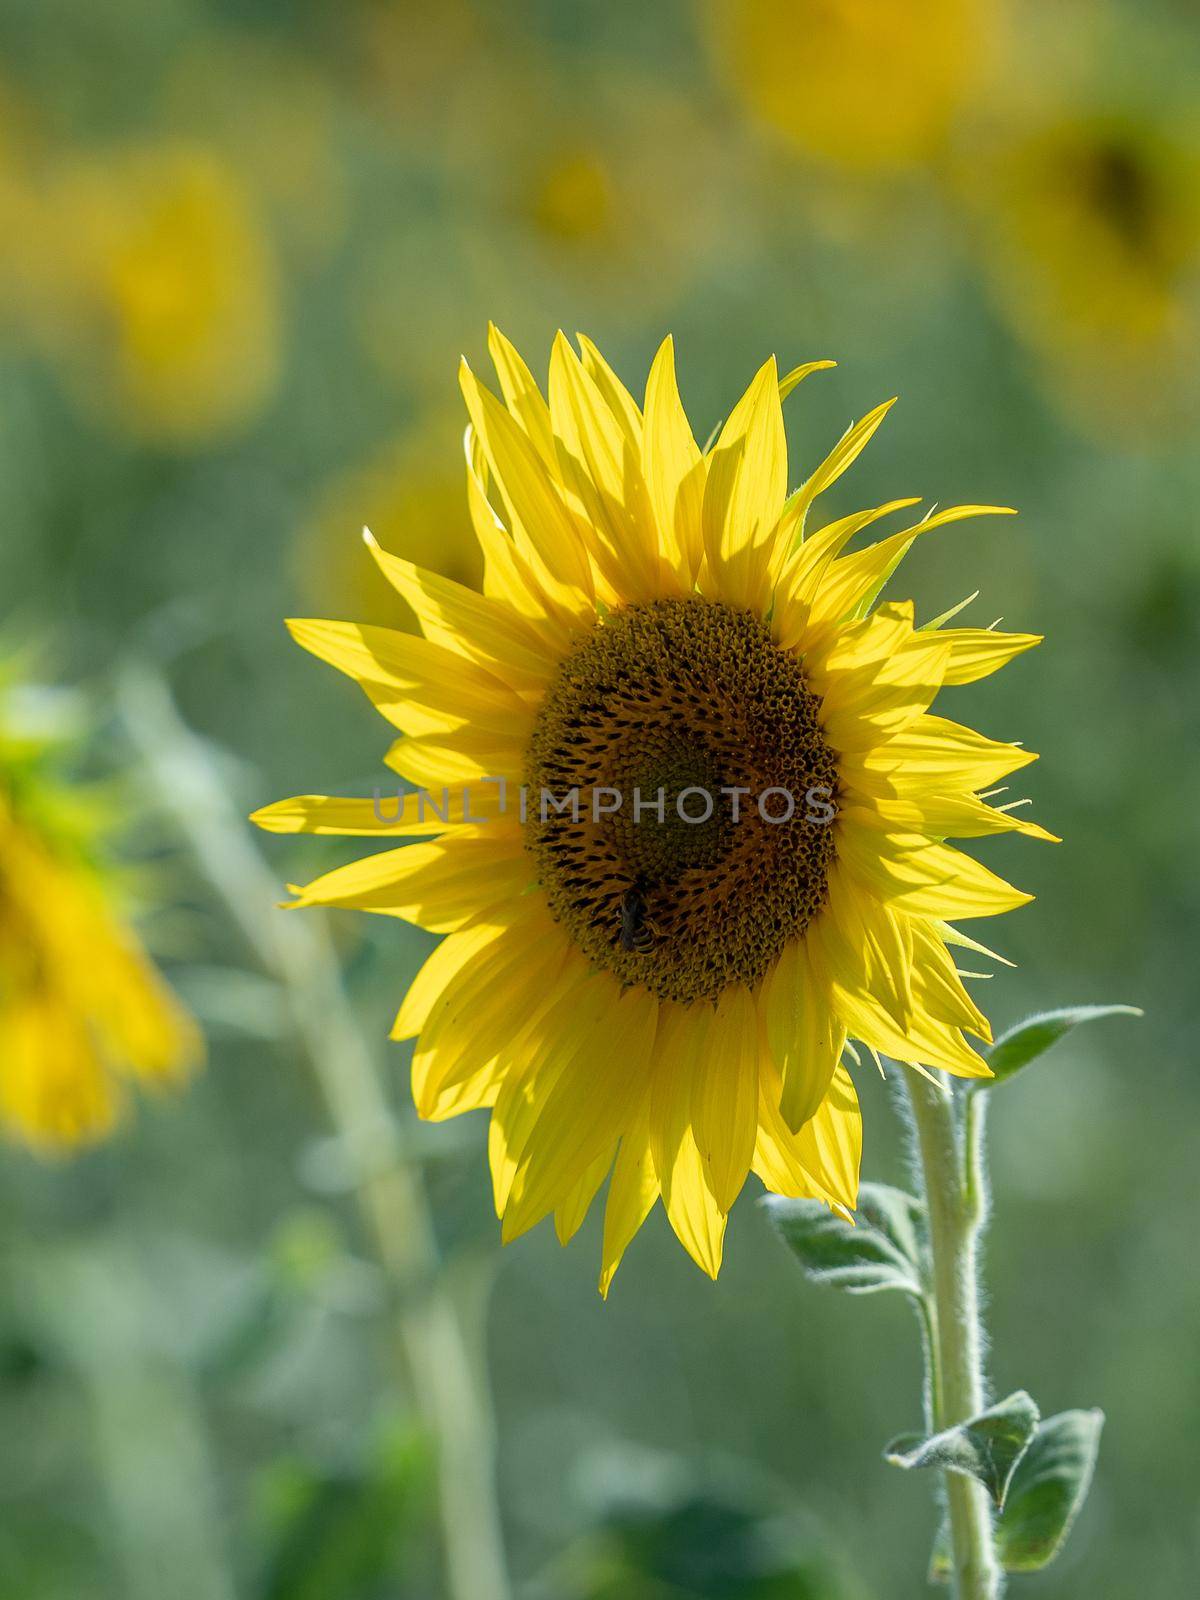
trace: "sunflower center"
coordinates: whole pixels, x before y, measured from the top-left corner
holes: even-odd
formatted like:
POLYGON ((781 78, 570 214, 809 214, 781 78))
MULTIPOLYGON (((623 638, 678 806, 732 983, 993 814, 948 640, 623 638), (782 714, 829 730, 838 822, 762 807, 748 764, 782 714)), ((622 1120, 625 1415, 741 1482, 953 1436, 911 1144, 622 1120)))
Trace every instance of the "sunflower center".
POLYGON ((691 597, 630 605, 608 616, 565 658, 540 710, 527 756, 527 840, 552 912, 592 962, 667 999, 684 1003, 715 998, 730 984, 760 981, 788 941, 801 934, 823 905, 834 844, 831 823, 838 779, 835 761, 819 730, 819 700, 809 691, 798 659, 775 646, 765 625, 750 613, 691 597))

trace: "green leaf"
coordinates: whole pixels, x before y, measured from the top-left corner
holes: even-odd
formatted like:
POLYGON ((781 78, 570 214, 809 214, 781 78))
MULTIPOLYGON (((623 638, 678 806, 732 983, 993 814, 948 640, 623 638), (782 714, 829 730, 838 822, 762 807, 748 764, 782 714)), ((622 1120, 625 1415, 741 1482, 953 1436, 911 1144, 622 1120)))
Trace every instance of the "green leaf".
POLYGON ((766 1195, 763 1202, 773 1223, 811 1281, 860 1295, 894 1289, 918 1298, 923 1295, 924 1213, 920 1202, 908 1194, 885 1185, 865 1183, 860 1186, 857 1225, 851 1225, 818 1201, 766 1195))
POLYGON ((1038 1407, 1023 1389, 964 1422, 931 1436, 905 1435, 891 1442, 883 1454, 887 1462, 906 1469, 934 1468, 973 1478, 984 1485, 997 1507, 1003 1508, 1013 1474, 1035 1435, 1039 1420, 1038 1407))
MULTIPOLYGON (((1042 1569, 1057 1556, 1088 1493, 1097 1457, 1104 1416, 1100 1410, 1074 1410, 1043 1420, 1011 1479, 1006 1506, 994 1525, 998 1557, 1007 1571, 1026 1572, 1042 1569)), ((928 1575, 931 1583, 947 1583, 952 1573, 952 1554, 948 1524, 943 1520, 935 1539, 928 1575)))
POLYGON ((1035 1015, 1003 1034, 985 1054, 994 1077, 980 1081, 979 1087, 990 1087, 1011 1077, 1081 1023, 1117 1015, 1142 1017, 1142 1009, 1126 1005, 1071 1007, 1035 1015))
POLYGON ((996 1529, 998 1554, 1007 1570, 1017 1572, 1036 1571, 1050 1563, 1062 1548, 1090 1487, 1098 1453, 1104 1413, 1093 1409, 1062 1412, 1042 1422, 1011 1481, 1008 1501, 996 1529))

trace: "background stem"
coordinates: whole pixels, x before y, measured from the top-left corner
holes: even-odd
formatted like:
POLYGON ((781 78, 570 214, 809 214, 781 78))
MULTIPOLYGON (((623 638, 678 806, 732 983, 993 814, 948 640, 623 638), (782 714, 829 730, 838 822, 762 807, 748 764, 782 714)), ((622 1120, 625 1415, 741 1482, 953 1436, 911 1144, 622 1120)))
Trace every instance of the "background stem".
MULTIPOLYGON (((933 1268, 932 1367, 929 1386, 933 1401, 935 1427, 940 1430, 970 1418, 985 1406, 977 1270, 977 1243, 987 1209, 982 1150, 983 1114, 979 1096, 968 1096, 961 1137, 955 1102, 947 1089, 910 1071, 904 1075, 914 1120, 927 1211, 933 1268)), ((994 1600, 1001 1592, 1002 1579, 994 1551, 990 1502, 983 1486, 958 1474, 945 1474, 945 1487, 957 1600, 994 1600)))
POLYGON ((128 667, 120 686, 121 709, 159 796, 262 967, 275 978, 287 996, 295 1037, 316 1076, 331 1119, 354 1173, 355 1191, 377 1255, 391 1286, 399 1338, 418 1408, 435 1442, 447 1593, 451 1600, 506 1600, 509 1593, 494 1475, 495 1442, 481 1337, 471 1338, 464 1312, 482 1312, 483 1297, 469 1291, 456 1298, 440 1262, 421 1175, 406 1155, 375 1061, 353 1017, 322 919, 289 915, 277 910, 278 886, 247 837, 247 825, 227 798, 221 755, 185 726, 163 681, 149 672, 128 667))

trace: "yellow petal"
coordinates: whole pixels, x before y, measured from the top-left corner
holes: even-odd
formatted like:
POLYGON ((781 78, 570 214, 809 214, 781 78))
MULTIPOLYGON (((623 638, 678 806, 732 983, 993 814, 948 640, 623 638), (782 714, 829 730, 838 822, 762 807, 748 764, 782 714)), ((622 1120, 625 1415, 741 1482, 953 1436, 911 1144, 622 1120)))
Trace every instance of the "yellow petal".
POLYGON ((852 1210, 857 1202, 862 1141, 861 1115, 857 1095, 849 1072, 840 1065, 835 1071, 828 1092, 817 1111, 794 1136, 796 1153, 809 1175, 841 1205, 852 1210))
POLYGON ((709 460, 703 505, 703 533, 705 554, 715 596, 734 606, 762 607, 773 540, 783 507, 787 484, 787 450, 776 363, 773 356, 761 369, 723 427, 709 460))
POLYGON ((845 781, 872 794, 915 797, 923 792, 960 789, 969 793, 986 787, 1037 759, 1036 754, 1016 745, 992 741, 971 728, 926 713, 897 734, 889 737, 875 749, 847 755, 839 762, 845 781))
POLYGON ((444 990, 462 972, 475 972, 477 961, 493 946, 499 947, 508 940, 513 914, 511 908, 442 939, 421 967, 406 993, 389 1036, 394 1042, 416 1037, 425 1025, 444 990))
POLYGON ((928 1014, 953 1027, 961 1028, 990 1043, 992 1035, 990 1024, 966 990, 954 964, 932 924, 921 918, 911 918, 910 922, 913 966, 913 985, 921 1006, 928 1014))
POLYGON ((829 891, 824 923, 827 947, 836 953, 838 971, 853 975, 855 984, 867 988, 902 1030, 910 1024, 914 1007, 911 976, 913 954, 909 919, 870 890, 863 891, 854 875, 839 862, 829 874, 829 891))
POLYGON ((566 945, 560 937, 543 945, 524 927, 513 927, 502 945, 489 946, 473 968, 462 969, 441 992, 422 1030, 412 1060, 412 1095, 419 1115, 426 1120, 442 1120, 473 1104, 493 1103, 510 1072, 522 1073, 527 1046, 559 999, 568 962, 566 945))
POLYGON ((578 332, 576 338, 580 348, 581 363, 601 394, 635 454, 641 452, 643 432, 642 414, 632 396, 591 339, 578 332))
POLYGON ((763 987, 763 1016, 771 1052, 782 1079, 781 1115, 789 1130, 796 1131, 812 1116, 826 1093, 845 1043, 845 1029, 833 1012, 827 996, 818 989, 804 943, 796 939, 787 946, 763 987))
POLYGON ((670 576, 659 554, 657 532, 641 467, 640 451, 631 444, 594 381, 560 331, 555 340, 550 363, 550 406, 564 480, 594 536, 593 557, 624 599, 658 598, 664 591, 664 580, 670 576))
POLYGON ((984 515, 1012 515, 1011 508, 969 505, 951 507, 927 517, 920 523, 862 550, 840 558, 832 563, 825 573, 812 606, 813 623, 835 623, 865 607, 883 586, 917 537, 942 526, 968 518, 984 515))
POLYGON ((546 470, 552 475, 557 475, 558 466, 549 409, 530 370, 515 348, 494 324, 489 324, 488 347, 508 410, 520 425, 534 446, 546 470))
POLYGON ((841 753, 865 750, 902 731, 927 711, 942 685, 949 652, 946 646, 914 636, 896 645, 884 659, 829 676, 822 700, 821 723, 830 743, 841 753))
POLYGON ((555 1209, 555 1230, 561 1244, 565 1246, 575 1234, 582 1224, 599 1188, 612 1165, 616 1150, 615 1146, 604 1151, 578 1179, 555 1209))
POLYGON ((658 1003, 647 991, 631 988, 622 992, 610 975, 597 973, 581 993, 573 1025, 559 1046, 568 1059, 552 1071, 553 1082, 544 1097, 539 1095, 537 1116, 523 1148, 505 1207, 503 1236, 506 1242, 532 1226, 561 1202, 583 1173, 606 1152, 610 1154, 633 1119, 645 1081, 657 1023, 658 1003))
POLYGON ((834 360, 820 359, 799 365, 789 370, 779 381, 779 394, 781 402, 785 401, 796 388, 810 375, 818 371, 835 369, 837 364, 834 360))
POLYGON ((979 680, 997 671, 1018 655, 1042 643, 1042 636, 1016 633, 1001 633, 987 629, 944 629, 939 636, 950 643, 951 651, 945 681, 947 685, 960 685, 979 680))
POLYGON ((800 489, 794 498, 797 527, 802 528, 807 511, 815 499, 841 477, 855 461, 869 442, 896 401, 895 396, 875 408, 859 422, 851 425, 835 447, 800 489))
POLYGON ((452 730, 468 725, 477 731, 490 730, 506 735, 531 726, 533 713, 506 683, 461 656, 426 639, 386 628, 317 619, 288 619, 288 630, 299 645, 354 679, 385 718, 404 731, 415 735, 452 730))
POLYGON ((829 945, 827 919, 819 917, 807 932, 810 958, 829 987, 834 1004, 852 1036, 901 1062, 941 1067, 959 1076, 986 1077, 991 1075, 986 1063, 967 1044, 960 1032, 917 1008, 907 1028, 901 1030, 876 997, 859 985, 854 975, 838 968, 836 952, 829 945))
POLYGON ((412 608, 426 638, 481 664, 518 691, 543 691, 556 672, 558 661, 518 614, 502 604, 382 550, 372 535, 364 529, 364 540, 385 577, 412 608))
POLYGON ((759 1133, 753 1168, 769 1191, 791 1197, 817 1199, 838 1210, 852 1208, 856 1200, 861 1140, 861 1120, 853 1087, 844 1069, 839 1068, 812 1119, 797 1133, 788 1128, 779 1109, 780 1084, 776 1072, 769 1065, 764 1068, 760 1090, 759 1133))
POLYGON ((462 785, 443 794, 440 785, 436 792, 379 792, 373 799, 318 796, 295 796, 258 809, 248 819, 269 833, 356 836, 417 836, 444 833, 466 822, 514 820, 517 815, 518 798, 505 787, 503 795, 499 784, 462 785))
POLYGON ((679 1240, 701 1269, 715 1280, 720 1268, 726 1219, 712 1194, 690 1123, 694 1054, 700 1048, 699 1025, 690 1010, 668 1003, 661 1008, 659 1033, 655 1043, 650 1118, 652 1159, 658 1176, 669 1221, 679 1240))
POLYGON ((782 648, 791 649, 805 642, 811 608, 825 573, 840 552, 859 531, 899 509, 909 509, 920 501, 908 497, 841 518, 812 533, 795 551, 788 553, 794 535, 798 530, 796 504, 790 503, 781 521, 777 547, 785 553, 785 563, 779 575, 772 622, 774 636, 782 648))
POLYGON ((981 837, 1013 832, 1048 842, 1061 842, 1058 837, 1014 811, 996 810, 971 793, 921 793, 906 797, 864 796, 862 804, 842 802, 841 814, 845 821, 855 820, 893 832, 918 831, 933 839, 981 837))
POLYGON ((508 1054, 510 1059, 489 1126, 489 1157, 497 1215, 503 1217, 519 1163, 547 1099, 560 1073, 569 1064, 571 1027, 589 991, 593 976, 575 948, 565 945, 563 965, 548 1004, 540 1006, 536 1016, 522 1025, 508 1054))
POLYGON ((712 1013, 703 1007, 692 1091, 692 1127, 709 1185, 720 1209, 727 1212, 745 1184, 753 1155, 757 1126, 759 1033, 755 1004, 745 986, 733 985, 721 995, 712 1013))
POLYGON ((461 793, 464 786, 472 790, 490 780, 504 780, 509 795, 518 789, 525 766, 526 741, 521 737, 504 737, 465 727, 441 736, 423 737, 403 736, 390 746, 384 757, 387 766, 421 791, 427 791, 431 804, 444 812, 452 803, 446 796, 461 793))
POLYGON ((474 428, 469 424, 464 433, 468 503, 473 527, 484 561, 483 595, 499 601, 518 613, 523 623, 559 656, 568 648, 574 633, 594 619, 594 608, 588 594, 543 581, 545 575, 528 545, 520 550, 489 497, 490 474, 484 449, 474 428))
POLYGON ((32 1148, 44 1154, 56 1154, 105 1137, 115 1125, 121 1107, 118 1086, 102 1066, 82 1020, 67 1005, 32 996, 24 1000, 10 999, 0 1018, 0 1044, 4 1065, 0 1075, 0 1118, 15 1135, 32 1148))
POLYGON ((677 388, 672 339, 668 336, 660 347, 650 371, 646 389, 643 455, 646 480, 664 547, 687 589, 691 589, 698 574, 703 551, 702 520, 706 464, 691 431, 677 388))
POLYGON ((578 524, 561 497, 557 486, 527 435, 496 397, 476 380, 464 360, 460 367, 460 384, 474 428, 479 437, 489 465, 513 517, 512 535, 528 546, 527 554, 537 560, 536 574, 549 596, 567 608, 582 595, 590 601, 593 591, 590 567, 578 524))
POLYGON ((650 1147, 649 1114, 650 1097, 648 1092, 641 1097, 640 1109, 631 1127, 622 1137, 608 1192, 605 1214, 601 1272, 599 1286, 601 1295, 607 1297, 611 1283, 629 1244, 644 1222, 660 1193, 650 1147))
POLYGON ((864 888, 898 910, 946 920, 1000 914, 1030 902, 1032 896, 1019 891, 978 862, 947 845, 931 842, 921 835, 884 833, 848 826, 838 832, 838 859, 864 888))
POLYGON ((485 825, 459 828, 451 836, 377 853, 327 873, 297 891, 292 908, 318 905, 350 907, 403 918, 435 932, 452 932, 495 907, 520 899, 532 880, 531 865, 518 836, 497 825, 485 825))

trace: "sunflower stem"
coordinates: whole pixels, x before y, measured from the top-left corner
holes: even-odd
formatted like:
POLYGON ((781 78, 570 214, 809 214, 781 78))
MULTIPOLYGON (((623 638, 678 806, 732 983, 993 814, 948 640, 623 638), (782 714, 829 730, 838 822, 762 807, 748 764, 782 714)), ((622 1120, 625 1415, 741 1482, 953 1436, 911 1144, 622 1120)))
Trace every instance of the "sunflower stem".
MULTIPOLYGON (((916 1145, 929 1223, 932 1270, 931 1336, 927 1340, 929 1367, 928 1380, 935 1430, 953 1427, 984 1408, 983 1341, 978 1282, 978 1244, 988 1208, 983 1145, 984 1116, 982 1096, 967 1094, 961 1119, 957 1101, 948 1089, 913 1072, 903 1073, 916 1129, 916 1145)), ((1003 1580, 995 1555, 990 1502, 983 1486, 963 1476, 946 1473, 945 1486, 956 1600, 997 1600, 1003 1580)))

